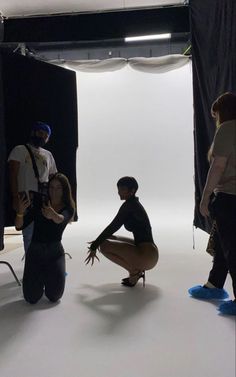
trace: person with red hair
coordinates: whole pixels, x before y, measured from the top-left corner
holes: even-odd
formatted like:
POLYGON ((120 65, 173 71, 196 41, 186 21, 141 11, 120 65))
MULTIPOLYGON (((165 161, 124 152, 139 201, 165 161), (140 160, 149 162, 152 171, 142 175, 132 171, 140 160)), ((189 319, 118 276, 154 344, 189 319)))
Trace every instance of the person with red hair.
POLYGON ((196 286, 189 289, 190 295, 196 298, 205 299, 224 299, 228 297, 228 293, 223 288, 228 272, 231 276, 233 286, 234 300, 230 300, 223 303, 218 307, 221 314, 236 315, 236 95, 230 92, 226 92, 216 99, 212 105, 211 110, 211 114, 216 121, 217 127, 213 142, 210 151, 210 158, 211 162, 201 200, 200 207, 201 214, 205 217, 210 215, 215 222, 216 230, 216 235, 218 239, 217 246, 214 251, 213 267, 210 272, 208 280, 206 284, 202 286, 196 286), (211 199, 212 193, 214 193, 213 201, 211 199))

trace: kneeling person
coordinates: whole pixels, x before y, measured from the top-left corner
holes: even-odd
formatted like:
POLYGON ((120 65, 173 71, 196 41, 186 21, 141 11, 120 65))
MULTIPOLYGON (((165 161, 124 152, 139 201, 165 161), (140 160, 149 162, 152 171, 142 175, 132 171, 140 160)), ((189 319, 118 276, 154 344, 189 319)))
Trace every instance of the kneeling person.
POLYGON ((75 204, 72 198, 70 185, 67 177, 60 173, 56 173, 49 181, 48 196, 48 203, 43 203, 42 208, 30 206, 30 202, 27 197, 19 196, 19 203, 15 221, 15 226, 17 230, 23 229, 34 220, 34 228, 31 242, 26 256, 23 279, 23 292, 25 300, 32 304, 36 303, 42 296, 44 292, 46 296, 50 301, 55 302, 59 300, 63 295, 65 283, 65 259, 64 250, 61 241, 63 232, 67 224, 72 220, 75 208, 75 204), (29 207, 30 207, 25 215, 25 211, 29 207))

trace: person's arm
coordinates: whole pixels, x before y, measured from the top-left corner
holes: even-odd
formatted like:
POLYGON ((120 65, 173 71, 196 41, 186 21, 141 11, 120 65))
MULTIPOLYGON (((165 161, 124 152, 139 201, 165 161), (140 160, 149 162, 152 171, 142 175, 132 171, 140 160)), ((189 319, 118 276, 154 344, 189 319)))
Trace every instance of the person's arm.
POLYGON ((209 216, 209 212, 208 208, 210 197, 213 191, 216 187, 220 181, 225 169, 227 161, 227 157, 219 156, 215 156, 211 164, 210 168, 208 172, 206 183, 204 188, 202 197, 200 205, 200 211, 203 217, 208 216, 209 216))
POLYGON ((16 215, 15 220, 15 226, 16 230, 21 230, 31 222, 33 221, 33 213, 31 210, 25 217, 25 209, 29 207, 30 203, 29 198, 28 200, 27 196, 22 197, 18 196, 18 202, 16 215))
POLYGON ((129 212, 128 208, 126 203, 124 203, 113 220, 104 230, 97 238, 94 242, 89 242, 90 246, 88 248, 88 255, 86 259, 85 260, 85 264, 88 265, 91 261, 91 265, 95 264, 94 263, 95 257, 99 262, 99 259, 96 254, 97 249, 102 242, 106 239, 112 236, 124 223, 126 217, 128 216, 129 212))
POLYGON ((95 251, 103 241, 111 236, 124 224, 125 218, 126 218, 128 214, 128 209, 127 211, 126 205, 122 205, 122 206, 113 220, 102 232, 96 239, 96 240, 91 243, 90 248, 93 251, 95 251))
POLYGON ((57 224, 61 224, 64 220, 65 219, 63 214, 60 214, 58 213, 52 208, 50 202, 48 205, 44 205, 42 209, 42 212, 43 216, 57 224))
POLYGON ((54 157, 53 156, 51 152, 50 154, 50 159, 49 174, 49 180, 56 172, 57 174, 57 169, 54 157))
POLYGON ((204 216, 209 216, 209 212, 208 207, 210 199, 210 195, 217 186, 221 179, 225 170, 227 162, 229 157, 232 152, 233 148, 235 148, 234 144, 235 136, 234 125, 229 122, 225 122, 220 125, 215 134, 212 146, 212 155, 213 157, 203 192, 202 199, 200 205, 200 213, 204 216))
POLYGON ((88 255, 86 259, 85 260, 85 264, 87 265, 91 262, 92 267, 96 258, 99 262, 99 259, 96 254, 96 252, 100 244, 106 239, 111 237, 124 223, 125 213, 126 211, 123 210, 123 206, 121 208, 114 219, 113 220, 102 232, 97 238, 94 242, 89 242, 90 246, 88 248, 88 255))
POLYGON ((15 221, 15 226, 16 230, 21 230, 23 226, 24 220, 24 212, 19 212, 19 210, 16 214, 15 221))
POLYGON ((13 203, 12 205, 14 210, 17 210, 18 202, 18 175, 20 167, 20 163, 19 161, 11 160, 9 162, 9 178, 10 188, 12 196, 13 203))

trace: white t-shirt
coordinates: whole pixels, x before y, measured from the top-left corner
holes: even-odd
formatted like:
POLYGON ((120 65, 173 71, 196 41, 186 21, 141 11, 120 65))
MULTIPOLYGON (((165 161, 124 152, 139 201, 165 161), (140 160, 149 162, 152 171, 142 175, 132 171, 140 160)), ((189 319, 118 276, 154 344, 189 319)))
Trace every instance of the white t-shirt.
MULTIPOLYGON (((24 145, 18 145, 12 150, 9 156, 8 161, 16 161, 20 162, 20 165, 18 177, 18 192, 24 191, 28 192, 29 190, 38 191, 38 182, 33 169, 32 161, 30 155, 28 151, 24 145)), ((34 155, 39 174, 39 178, 40 182, 48 182, 50 175, 57 172, 55 161, 51 153, 47 150, 40 147, 36 148, 30 145, 31 150, 34 155)))

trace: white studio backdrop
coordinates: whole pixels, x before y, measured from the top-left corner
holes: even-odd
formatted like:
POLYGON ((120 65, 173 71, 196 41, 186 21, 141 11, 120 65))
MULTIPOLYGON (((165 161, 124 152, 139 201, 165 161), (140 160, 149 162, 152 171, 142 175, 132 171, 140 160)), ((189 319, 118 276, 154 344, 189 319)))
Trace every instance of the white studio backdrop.
POLYGON ((128 66, 113 72, 77 72, 79 145, 77 159, 78 205, 79 220, 81 225, 85 224, 95 227, 91 237, 96 236, 114 217, 122 203, 117 194, 116 182, 119 178, 126 175, 134 176, 140 185, 137 195, 147 211, 153 227, 155 239, 155 231, 167 226, 177 226, 182 223, 188 224, 191 238, 194 203, 194 185, 193 181, 194 167, 192 75, 191 62, 182 67, 165 73, 154 74, 137 71, 128 66))

